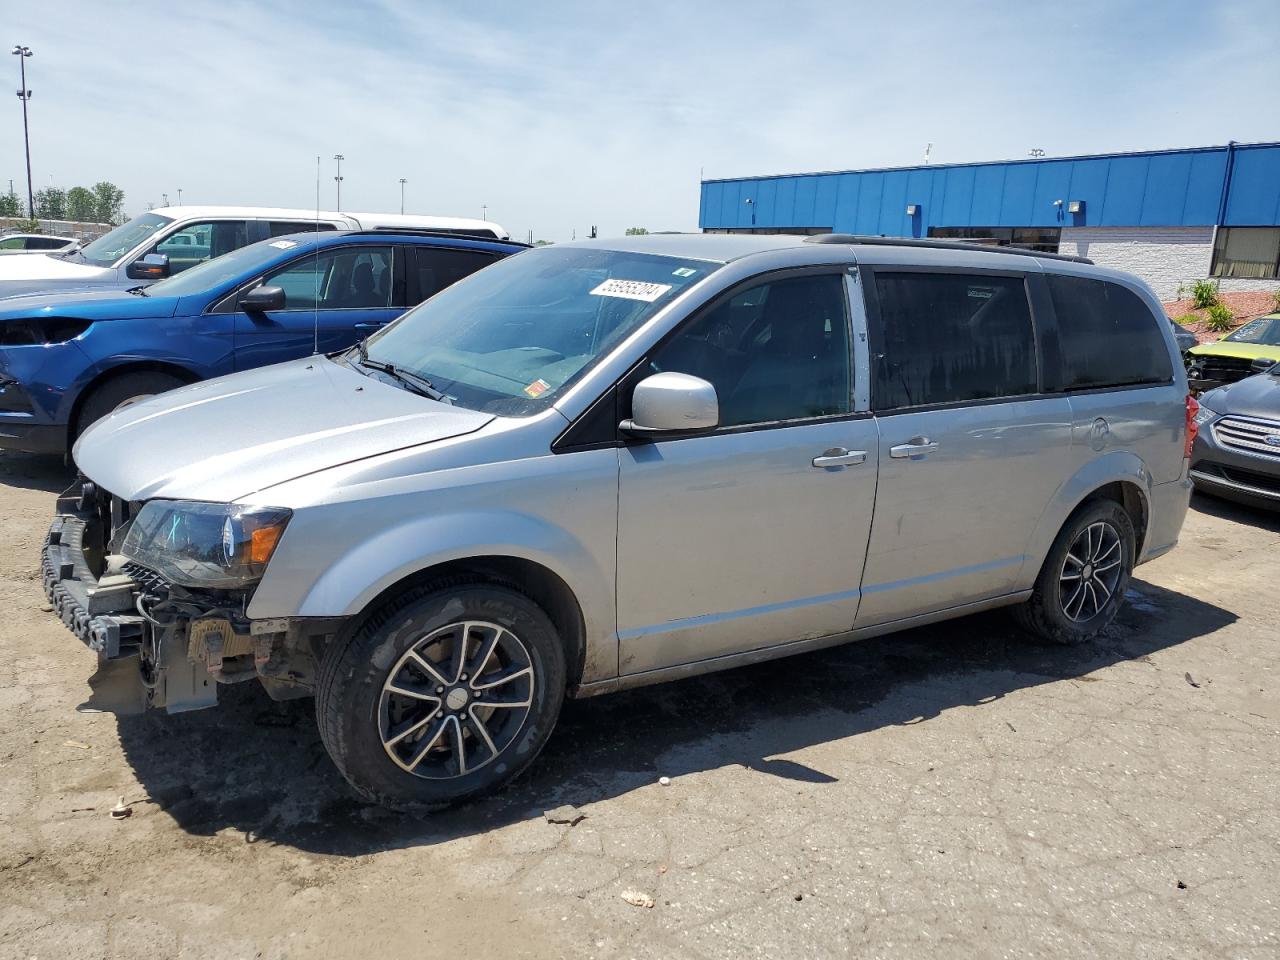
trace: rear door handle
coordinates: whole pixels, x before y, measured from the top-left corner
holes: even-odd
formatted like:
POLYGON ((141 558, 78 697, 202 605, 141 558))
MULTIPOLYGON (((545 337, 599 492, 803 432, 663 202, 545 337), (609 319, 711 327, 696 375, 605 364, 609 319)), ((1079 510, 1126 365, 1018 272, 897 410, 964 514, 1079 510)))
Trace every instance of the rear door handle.
POLYGON ((867 456, 866 451, 851 451, 844 448, 832 448, 812 459, 812 466, 816 468, 836 468, 864 463, 867 456))
POLYGON ((890 447, 890 457, 898 459, 906 459, 913 458, 937 451, 939 448, 939 444, 923 436, 913 438, 906 443, 890 447))

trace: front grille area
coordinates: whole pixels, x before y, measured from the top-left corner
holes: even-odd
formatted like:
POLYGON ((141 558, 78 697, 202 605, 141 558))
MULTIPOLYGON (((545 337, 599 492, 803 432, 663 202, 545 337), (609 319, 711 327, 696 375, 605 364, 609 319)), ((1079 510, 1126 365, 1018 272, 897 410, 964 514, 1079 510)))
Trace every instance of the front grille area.
POLYGON ((1225 416, 1212 423, 1211 429, 1214 440, 1222 446, 1251 453, 1280 458, 1280 422, 1235 416, 1225 416))

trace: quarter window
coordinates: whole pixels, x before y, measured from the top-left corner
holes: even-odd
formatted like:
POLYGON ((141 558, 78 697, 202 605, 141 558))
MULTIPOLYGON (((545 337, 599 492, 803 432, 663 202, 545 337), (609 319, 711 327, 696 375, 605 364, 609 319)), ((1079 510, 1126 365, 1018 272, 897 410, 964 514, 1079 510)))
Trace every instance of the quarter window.
POLYGON ((305 257, 267 276, 261 285, 281 287, 285 293, 285 309, 370 309, 392 307, 393 269, 394 259, 391 247, 360 246, 353 248, 343 248, 305 257))
POLYGON ((653 370, 688 373, 714 384, 720 403, 721 427, 847 414, 851 409, 850 349, 843 277, 823 275, 778 280, 744 289, 697 318, 652 355, 653 370))
POLYGON ((875 284, 880 316, 880 348, 874 357, 876 408, 888 409, 1032 394, 1038 390, 1035 335, 1023 279, 1016 277, 930 273, 875 273, 875 284))
POLYGON ((1117 283, 1049 273, 1046 279, 1057 319, 1064 369, 1063 383, 1066 390, 1165 382, 1172 378, 1172 363, 1159 321, 1136 294, 1117 283))

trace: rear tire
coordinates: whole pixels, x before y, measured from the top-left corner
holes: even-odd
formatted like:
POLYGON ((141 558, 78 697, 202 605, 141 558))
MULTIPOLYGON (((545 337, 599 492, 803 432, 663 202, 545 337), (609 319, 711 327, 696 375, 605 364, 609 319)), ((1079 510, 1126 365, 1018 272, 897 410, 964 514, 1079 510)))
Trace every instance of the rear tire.
POLYGON ((120 408, 158 394, 186 385, 186 381, 172 375, 158 372, 145 371, 125 374, 110 379, 93 390, 82 405, 76 420, 74 438, 78 438, 93 423, 120 408))
POLYGON ((1060 645, 1079 645, 1095 639, 1114 619, 1122 602, 1133 568, 1136 538, 1132 521, 1122 507, 1113 501, 1100 499, 1085 503, 1072 514, 1054 541, 1036 582, 1031 599, 1011 611, 1019 625, 1043 642, 1060 645))
POLYGON ((441 808, 497 791, 525 770, 543 748, 557 721, 565 690, 565 661, 562 643, 550 619, 536 603, 510 585, 461 581, 441 581, 411 590, 380 608, 349 637, 339 637, 326 654, 319 674, 316 708, 321 737, 337 768, 362 798, 389 807, 441 808))

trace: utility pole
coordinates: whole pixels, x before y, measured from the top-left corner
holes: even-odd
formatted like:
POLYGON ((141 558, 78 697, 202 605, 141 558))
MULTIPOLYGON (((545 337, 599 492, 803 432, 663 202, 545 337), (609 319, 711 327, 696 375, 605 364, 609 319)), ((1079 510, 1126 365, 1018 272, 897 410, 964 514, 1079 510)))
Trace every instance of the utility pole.
POLYGON ((25 60, 33 55, 30 48, 22 45, 15 45, 11 53, 19 57, 20 64, 21 87, 17 92, 17 96, 22 100, 24 133, 24 139, 28 188, 28 214, 31 219, 35 218, 29 139, 28 112, 28 103, 33 92, 27 88, 25 78, 25 60))
POLYGON ((336 162, 336 174, 334 178, 336 185, 336 209, 339 213, 341 209, 341 184, 343 179, 340 172, 341 162, 346 158, 340 154, 335 154, 334 159, 336 162))
POLYGON ((407 182, 407 178, 399 178, 400 190, 400 213, 403 215, 405 211, 405 186, 407 182))

